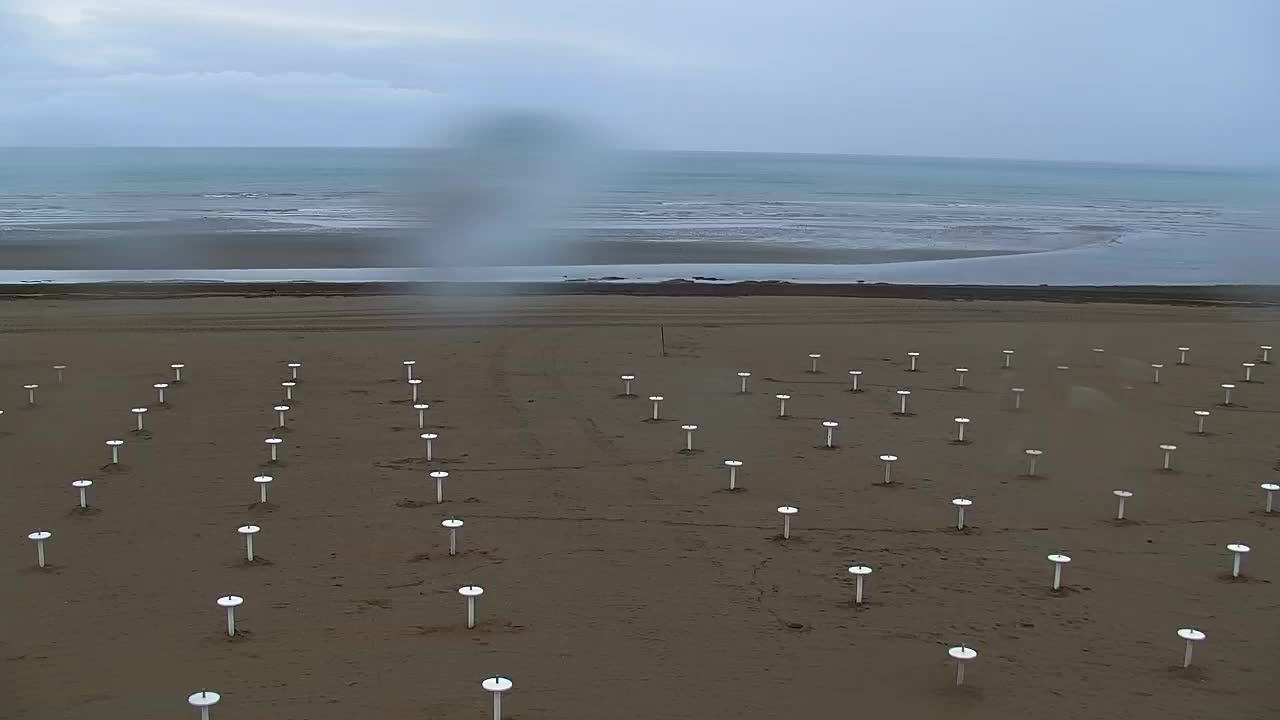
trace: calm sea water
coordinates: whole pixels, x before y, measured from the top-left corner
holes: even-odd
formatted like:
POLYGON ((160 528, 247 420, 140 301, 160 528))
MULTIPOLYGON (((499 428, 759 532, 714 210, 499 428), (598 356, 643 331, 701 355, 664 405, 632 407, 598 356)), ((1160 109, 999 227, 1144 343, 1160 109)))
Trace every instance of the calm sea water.
POLYGON ((544 181, 566 184, 555 195, 556 212, 529 211, 539 223, 587 238, 661 243, 671 241, 764 243, 837 248, 1034 251, 1119 241, 1136 234, 1199 237, 1209 244, 1239 233, 1280 236, 1280 175, 1274 171, 970 160, 720 153, 639 153, 619 155, 567 180, 563 174, 543 174, 518 164, 487 168, 461 179, 443 151, 391 149, 0 149, 0 242, 34 242, 70 237, 125 238, 143 222, 147 233, 221 232, 262 233, 262 243, 281 230, 345 236, 433 224, 465 205, 471 213, 506 212, 499 189, 471 187, 470 180, 523 173, 532 187, 544 181))

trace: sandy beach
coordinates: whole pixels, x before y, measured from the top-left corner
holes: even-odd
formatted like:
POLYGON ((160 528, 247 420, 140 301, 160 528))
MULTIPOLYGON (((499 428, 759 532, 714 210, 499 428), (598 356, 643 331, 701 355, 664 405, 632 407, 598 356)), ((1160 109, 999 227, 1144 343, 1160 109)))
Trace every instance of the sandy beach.
POLYGON ((1259 483, 1276 481, 1280 372, 1260 363, 1245 384, 1241 365, 1280 337, 1280 312, 1270 307, 931 299, 856 297, 494 296, 485 297, 343 296, 85 300, 30 297, 0 301, 0 454, 4 470, 0 717, 24 720, 199 716, 184 700, 202 687, 223 693, 214 720, 491 717, 481 680, 498 672, 516 683, 503 702, 509 718, 709 719, 856 716, 895 718, 1271 718, 1280 712, 1271 672, 1280 643, 1274 612, 1280 605, 1280 514, 1265 516, 1259 483), (277 464, 265 464, 289 361, 303 362, 277 464), (427 464, 401 360, 414 359, 437 457, 427 464), (963 643, 979 650, 959 688, 946 648, 963 643), (476 628, 468 631, 459 585, 483 585, 476 628), (234 640, 214 599, 243 595, 234 640), (1182 626, 1205 631, 1191 668, 1183 669, 1182 626), (1049 552, 1070 554, 1062 591, 1052 592, 1049 552), (153 384, 172 379, 170 363, 185 363, 184 377, 157 407, 153 384), (451 515, 465 520, 455 558, 439 521, 451 515), (1242 578, 1231 578, 1231 542, 1250 544, 1242 578), (872 566, 861 607, 846 567, 872 566), (91 513, 80 513, 71 480, 89 477, 91 513), (44 571, 26 533, 51 530, 44 571), (251 565, 236 527, 261 525, 251 565), (728 492, 725 458, 741 459, 740 492, 728 492), (436 505, 428 470, 448 470, 443 504, 436 505), (1115 488, 1131 489, 1126 522, 1115 522, 1115 488), (955 497, 972 498, 965 531, 955 530, 955 497), (780 505, 796 505, 792 538, 782 541, 780 505), (137 405, 149 405, 145 435, 130 433, 137 405), (891 486, 881 485, 884 453, 898 455, 891 486), (893 416, 900 388, 910 388, 910 416, 893 416), (684 423, 697 423, 694 453, 682 453, 684 423), (1026 448, 1043 449, 1036 478, 1027 476, 1026 448), (110 468, 109 438, 124 438, 120 467, 110 468), (968 444, 953 443, 956 416, 968 417, 968 444), (1177 445, 1170 472, 1162 471, 1161 442, 1177 445), (634 373, 637 398, 619 397, 625 372, 634 373), (252 477, 274 476, 265 507, 252 477), (823 448, 826 419, 838 421, 834 449, 823 448), (662 395, 661 422, 650 422, 649 394, 662 395), (1206 435, 1196 434, 1195 409, 1210 409, 1206 435), (1233 407, 1221 407, 1223 382, 1236 382, 1233 407), (779 419, 775 393, 789 393, 789 418, 779 419), (861 393, 849 392, 849 369, 862 369, 861 393), (749 394, 739 393, 738 371, 751 371, 749 394), (1178 345, 1191 346, 1190 365, 1178 366, 1178 345), (1016 349, 1011 369, 1001 369, 1004 348, 1016 349), (908 352, 919 352, 919 373, 908 372, 908 352), (1008 388, 1026 388, 1018 411, 1008 388), (953 368, 969 367, 962 390, 953 368), (39 384, 32 408, 24 384, 39 384))

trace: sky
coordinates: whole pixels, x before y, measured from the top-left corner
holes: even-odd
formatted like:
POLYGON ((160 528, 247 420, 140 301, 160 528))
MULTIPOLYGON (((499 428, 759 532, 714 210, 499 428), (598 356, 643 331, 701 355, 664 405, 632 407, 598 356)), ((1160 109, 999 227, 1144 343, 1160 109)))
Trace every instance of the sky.
POLYGON ((309 146, 390 146, 436 143, 465 116, 512 109, 564 114, 599 129, 626 147, 1013 158, 1189 164, 1280 164, 1280 1, 1264 0, 680 0, 0 0, 0 145, 309 146))

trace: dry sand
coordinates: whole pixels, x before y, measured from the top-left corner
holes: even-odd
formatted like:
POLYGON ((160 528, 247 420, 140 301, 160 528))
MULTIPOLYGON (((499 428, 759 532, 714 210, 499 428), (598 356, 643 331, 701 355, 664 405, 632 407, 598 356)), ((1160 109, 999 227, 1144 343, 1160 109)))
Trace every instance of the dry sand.
POLYGON ((1259 344, 1280 339, 1276 309, 824 298, 575 298, 441 299, 356 297, 86 301, 24 300, 0 304, 0 455, 3 459, 0 717, 37 720, 197 717, 184 698, 204 686, 224 693, 215 720, 489 717, 481 679, 496 672, 514 678, 508 717, 679 719, 816 717, 949 718, 1265 718, 1280 713, 1273 672, 1280 653, 1280 516, 1264 517, 1261 483, 1276 478, 1280 370, 1258 367, 1259 384, 1238 385, 1235 409, 1212 406, 1259 344), (445 505, 435 506, 400 362, 416 358, 448 480, 445 505), (278 469, 262 465, 287 360, 305 362, 278 469), (129 407, 151 401, 171 362, 186 362, 188 382, 169 391, 170 408, 148 413, 149 438, 134 438, 129 407), (647 401, 617 398, 623 371, 637 373, 636 392, 664 394, 663 423, 646 423, 647 401), (981 652, 958 690, 945 648, 963 641, 981 652), (242 639, 228 640, 216 597, 240 593, 242 639), (466 631, 460 584, 484 585, 477 630, 466 631), (1175 629, 1191 624, 1208 632, 1187 672, 1175 629), (270 562, 246 567, 237 525, 260 523, 257 551, 270 562), (865 607, 853 608, 848 564, 872 565, 865 607), (1245 582, 1230 582, 1226 542, 1250 543, 1245 582), (78 515, 71 479, 90 476, 96 514, 78 515), (1050 593, 1052 551, 1072 554, 1064 593, 1050 593), (49 528, 49 571, 38 571, 27 531, 49 528), (460 557, 447 557, 443 515, 463 517, 460 557), (955 532, 950 498, 973 496, 968 532, 955 532), (124 473, 103 472, 110 437, 124 437, 124 473), (742 493, 726 493, 725 457, 743 459, 742 493), (782 543, 777 505, 798 505, 793 540, 782 543), (270 508, 255 507, 254 474, 273 473, 270 508), (697 422, 699 454, 681 455, 680 421, 697 422), (877 487, 882 452, 900 455, 892 487, 877 487), (1023 478, 1026 447, 1043 447, 1042 478, 1023 478), (1112 522, 1117 487, 1133 489, 1126 525, 1112 522), (970 446, 950 444, 955 415, 972 417, 970 446), (910 387, 913 417, 893 417, 895 388, 910 387), (840 420, 835 451, 819 449, 824 418, 840 420), (1173 473, 1159 472, 1161 442, 1177 443, 1173 473), (775 392, 791 392, 792 420, 776 420, 775 392), (846 393, 848 368, 863 368, 865 394, 846 393), (1199 407, 1211 408, 1208 437, 1191 434, 1199 407), (1025 385, 1025 410, 1012 412, 1006 389, 1025 385), (752 370, 752 395, 736 395, 738 370, 752 370), (806 374, 807 352, 822 352, 823 375, 806 374), (24 408, 26 382, 40 383, 37 408, 24 408), (1175 367, 1178 344, 1193 345, 1190 367, 1175 367), (968 391, 955 390, 955 365, 969 366, 968 391), (1017 348, 1013 371, 999 370, 1003 347, 1017 348), (905 372, 908 350, 921 351, 921 373, 905 372), (1152 385, 1149 363, 1163 361, 1162 385, 1152 385), (54 383, 53 364, 69 364, 65 385, 54 383), (1106 367, 1093 367, 1093 346, 1106 347, 1106 367), (660 356, 658 324, 665 324, 667 357, 660 356))

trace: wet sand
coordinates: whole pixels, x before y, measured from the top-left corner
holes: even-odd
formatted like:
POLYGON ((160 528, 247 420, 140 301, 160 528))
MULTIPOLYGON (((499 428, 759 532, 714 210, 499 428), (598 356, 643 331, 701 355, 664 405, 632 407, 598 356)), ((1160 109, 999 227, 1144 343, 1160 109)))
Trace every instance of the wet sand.
MULTIPOLYGON (((84 228, 81 236, 63 226, 9 228, 0 244, 0 266, 8 270, 218 269, 409 268, 439 264, 430 245, 425 245, 420 232, 396 234, 391 232, 364 234, 284 227, 270 232, 202 232, 195 228, 178 233, 149 231, 147 223, 84 228)), ((845 248, 803 243, 769 243, 730 241, 649 241, 618 239, 594 239, 509 251, 479 260, 490 264, 583 265, 668 264, 672 263, 867 264, 1015 255, 1021 252, 1000 248, 925 247, 902 249, 854 247, 845 248)))
POLYGON ((1260 345, 1280 338, 1280 314, 1268 307, 824 297, 330 297, 20 300, 0 303, 0 448, 7 491, 1 507, 3 718, 196 717, 184 698, 203 687, 224 693, 213 717, 258 720, 490 716, 480 680, 498 672, 516 681, 505 702, 509 718, 762 718, 855 715, 894 718, 1265 718, 1280 712, 1270 673, 1276 657, 1280 518, 1264 516, 1261 483, 1276 478, 1280 374, 1264 365, 1224 409, 1218 383, 1239 379, 1260 345), (304 362, 277 468, 264 465, 287 360, 304 362), (426 464, 400 360, 415 358, 440 461, 426 464), (129 407, 151 403, 172 362, 186 362, 186 379, 146 416, 149 437, 134 437, 129 407), (229 641, 216 597, 241 594, 240 639, 229 641), (946 648, 964 642, 980 651, 958 689, 946 648), (650 423, 647 400, 617 397, 627 370, 639 395, 664 394, 663 422, 650 423), (468 632, 459 585, 483 585, 478 628, 468 632), (1185 671, 1177 627, 1200 626, 1208 636, 1185 671), (853 607, 849 564, 873 566, 864 607, 853 607), (246 565, 237 525, 261 524, 255 550, 270 562, 246 565), (1251 544, 1243 581, 1231 581, 1228 541, 1251 544), (50 529, 49 570, 38 571, 28 531, 50 529), (1051 593, 1050 552, 1071 554, 1063 592, 1051 593), (449 557, 442 516, 464 518, 459 557, 449 557), (89 476, 94 514, 78 514, 72 479, 89 476), (104 470, 110 437, 124 437, 123 472, 104 470), (741 492, 726 493, 725 457, 742 459, 741 492), (965 533, 951 529, 957 496, 974 498, 965 533), (272 473, 271 506, 257 507, 253 475, 272 473), (798 506, 792 540, 779 540, 781 504, 798 506), (451 472, 440 507, 425 472, 440 467, 451 472), (1125 524, 1112 521, 1118 487, 1134 490, 1125 524), (696 453, 682 454, 681 422, 697 422, 696 453), (898 454, 893 486, 879 486, 884 452, 898 454), (1039 477, 1026 477, 1025 448, 1044 448, 1039 477), (899 387, 910 387, 912 417, 892 416, 899 387), (955 416, 969 416, 969 445, 952 444, 955 416), (1159 443, 1176 443, 1173 472, 1161 472, 1159 443), (826 418, 838 420, 835 451, 820 447, 826 418), (776 419, 778 392, 791 393, 791 419, 776 419), (1206 437, 1194 434, 1196 408, 1211 409, 1206 437), (849 368, 862 368, 864 393, 847 392, 849 368), (1012 411, 1008 387, 1026 387, 1023 410, 1012 411), (737 394, 739 369, 752 371, 751 394, 737 394), (822 352, 821 374, 806 373, 809 352, 822 352), (26 408, 25 383, 39 383, 36 408, 26 408), (1013 370, 1000 370, 1002 348, 1016 348, 1013 370), (920 351, 921 373, 908 373, 906 351, 920 351), (1175 366, 1180 344, 1192 345, 1190 366, 1175 366), (968 366, 967 390, 956 390, 955 366, 968 366), (1161 385, 1152 384, 1151 362, 1164 362, 1161 385), (1095 367, 1091 347, 1106 347, 1105 364, 1095 367), (68 364, 61 386, 50 367, 68 364))

